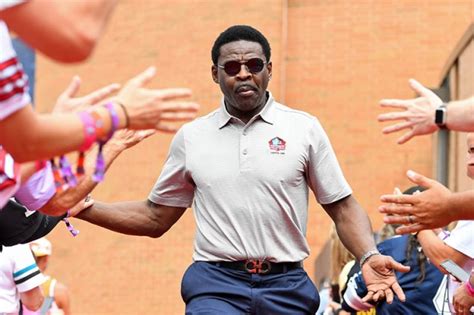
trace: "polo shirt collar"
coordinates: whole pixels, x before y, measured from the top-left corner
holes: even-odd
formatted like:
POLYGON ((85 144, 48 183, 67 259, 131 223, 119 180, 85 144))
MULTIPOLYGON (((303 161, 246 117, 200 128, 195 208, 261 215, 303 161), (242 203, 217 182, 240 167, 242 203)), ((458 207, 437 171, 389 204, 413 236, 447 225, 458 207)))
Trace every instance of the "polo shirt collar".
MULTIPOLYGON (((274 100, 271 92, 267 91, 268 97, 266 104, 262 110, 257 116, 259 116, 266 122, 273 125, 275 118, 275 111, 274 100)), ((229 114, 225 106, 224 97, 222 97, 221 102, 220 110, 219 119, 218 123, 219 129, 223 128, 231 119, 233 116, 229 114)))

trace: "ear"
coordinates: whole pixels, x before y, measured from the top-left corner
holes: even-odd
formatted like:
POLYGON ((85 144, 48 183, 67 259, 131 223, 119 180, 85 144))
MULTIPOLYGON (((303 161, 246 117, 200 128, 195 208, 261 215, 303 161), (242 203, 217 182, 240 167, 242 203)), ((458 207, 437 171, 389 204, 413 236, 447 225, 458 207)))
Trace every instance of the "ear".
POLYGON ((218 74, 218 69, 216 65, 212 65, 211 70, 212 77, 214 82, 217 84, 219 83, 218 74))
POLYGON ((268 65, 266 65, 269 77, 270 80, 272 76, 272 63, 271 61, 266 64, 268 65))

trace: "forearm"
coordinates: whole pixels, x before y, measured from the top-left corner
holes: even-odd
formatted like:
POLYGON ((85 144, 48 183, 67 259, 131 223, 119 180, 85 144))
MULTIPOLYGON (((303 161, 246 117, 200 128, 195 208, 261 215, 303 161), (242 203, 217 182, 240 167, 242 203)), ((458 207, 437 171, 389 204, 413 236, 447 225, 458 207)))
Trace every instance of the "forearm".
MULTIPOLYGON (((83 124, 80 118, 76 113, 66 114, 51 114, 37 115, 30 106, 26 106, 3 121, 0 125, 1 143, 10 154, 14 157, 17 162, 24 162, 33 160, 46 159, 73 151, 78 150, 81 146, 84 140, 83 124)), ((105 108, 100 108, 96 110, 101 115, 104 126, 104 132, 108 132, 111 127, 111 120, 105 108)))
POLYGON ((430 262, 434 264, 440 271, 444 272, 444 269, 440 267, 440 263, 446 259, 450 257, 451 251, 452 249, 448 246, 431 230, 423 230, 418 233, 417 238, 419 242, 423 249, 424 254, 429 258, 430 262))
POLYGON ((152 210, 153 205, 148 201, 128 201, 130 202, 109 203, 95 202, 93 206, 79 213, 76 217, 85 221, 119 233, 131 235, 157 237, 162 234, 159 230, 156 220, 152 210))
MULTIPOLYGON (((77 186, 69 188, 69 189, 62 193, 57 193, 38 211, 51 215, 61 215, 78 203, 79 201, 83 199, 97 186, 97 182, 93 181, 92 176, 94 172, 97 150, 92 150, 87 156, 86 167, 85 165, 86 173, 85 178, 80 181, 77 186)), ((107 170, 113 162, 125 148, 116 144, 107 145, 104 145, 103 154, 107 170)))
POLYGON ((0 18, 6 21, 10 28, 34 48, 40 51, 51 58, 64 62, 75 62, 83 60, 90 55, 117 1, 115 0, 81 1, 39 0, 33 0, 0 12, 0 18))
POLYGON ((447 128, 451 130, 470 132, 468 131, 474 131, 474 97, 472 97, 467 99, 459 101, 449 102, 447 109, 447 128))
POLYGON ((455 216, 455 220, 474 220, 474 193, 473 189, 468 191, 456 193, 453 193, 449 196, 449 200, 445 204, 449 205, 450 211, 455 216))
POLYGON ((377 248, 374 241, 372 227, 369 218, 366 213, 352 196, 350 196, 334 205, 328 212, 327 206, 324 207, 335 223, 337 232, 341 241, 348 250, 359 260, 368 251, 377 248))

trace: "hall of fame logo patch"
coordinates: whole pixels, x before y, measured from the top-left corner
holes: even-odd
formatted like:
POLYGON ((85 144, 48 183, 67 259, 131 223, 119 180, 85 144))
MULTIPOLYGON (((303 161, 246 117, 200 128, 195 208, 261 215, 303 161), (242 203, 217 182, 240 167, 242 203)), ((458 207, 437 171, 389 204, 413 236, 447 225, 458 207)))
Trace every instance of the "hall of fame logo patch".
POLYGON ((271 155, 272 154, 285 154, 286 146, 286 141, 278 137, 274 137, 268 142, 271 155))

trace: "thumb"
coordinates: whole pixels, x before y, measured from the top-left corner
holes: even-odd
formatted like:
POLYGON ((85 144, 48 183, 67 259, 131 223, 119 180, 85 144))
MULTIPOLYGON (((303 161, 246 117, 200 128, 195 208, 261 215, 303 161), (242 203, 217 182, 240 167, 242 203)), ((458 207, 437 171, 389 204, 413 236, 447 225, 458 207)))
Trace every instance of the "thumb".
POLYGON ((422 175, 413 171, 414 170, 408 170, 406 174, 407 176, 410 180, 411 181, 419 186, 425 187, 428 188, 432 187, 433 185, 434 180, 433 180, 422 175))
POLYGON ((412 89, 419 95, 422 96, 430 96, 430 95, 432 92, 427 88, 421 84, 421 83, 414 79, 409 79, 409 84, 412 89))
POLYGON ((404 273, 407 272, 411 271, 409 266, 406 266, 396 261, 392 258, 391 261, 391 268, 395 270, 395 271, 404 272, 404 273))
POLYGON ((156 73, 156 68, 152 66, 150 67, 149 67, 144 71, 133 78, 129 81, 129 82, 138 87, 141 87, 145 85, 152 80, 156 73))
POLYGON ((75 96, 79 90, 81 84, 81 80, 79 76, 75 75, 72 79, 72 80, 66 89, 62 94, 62 95, 70 98, 75 96))

